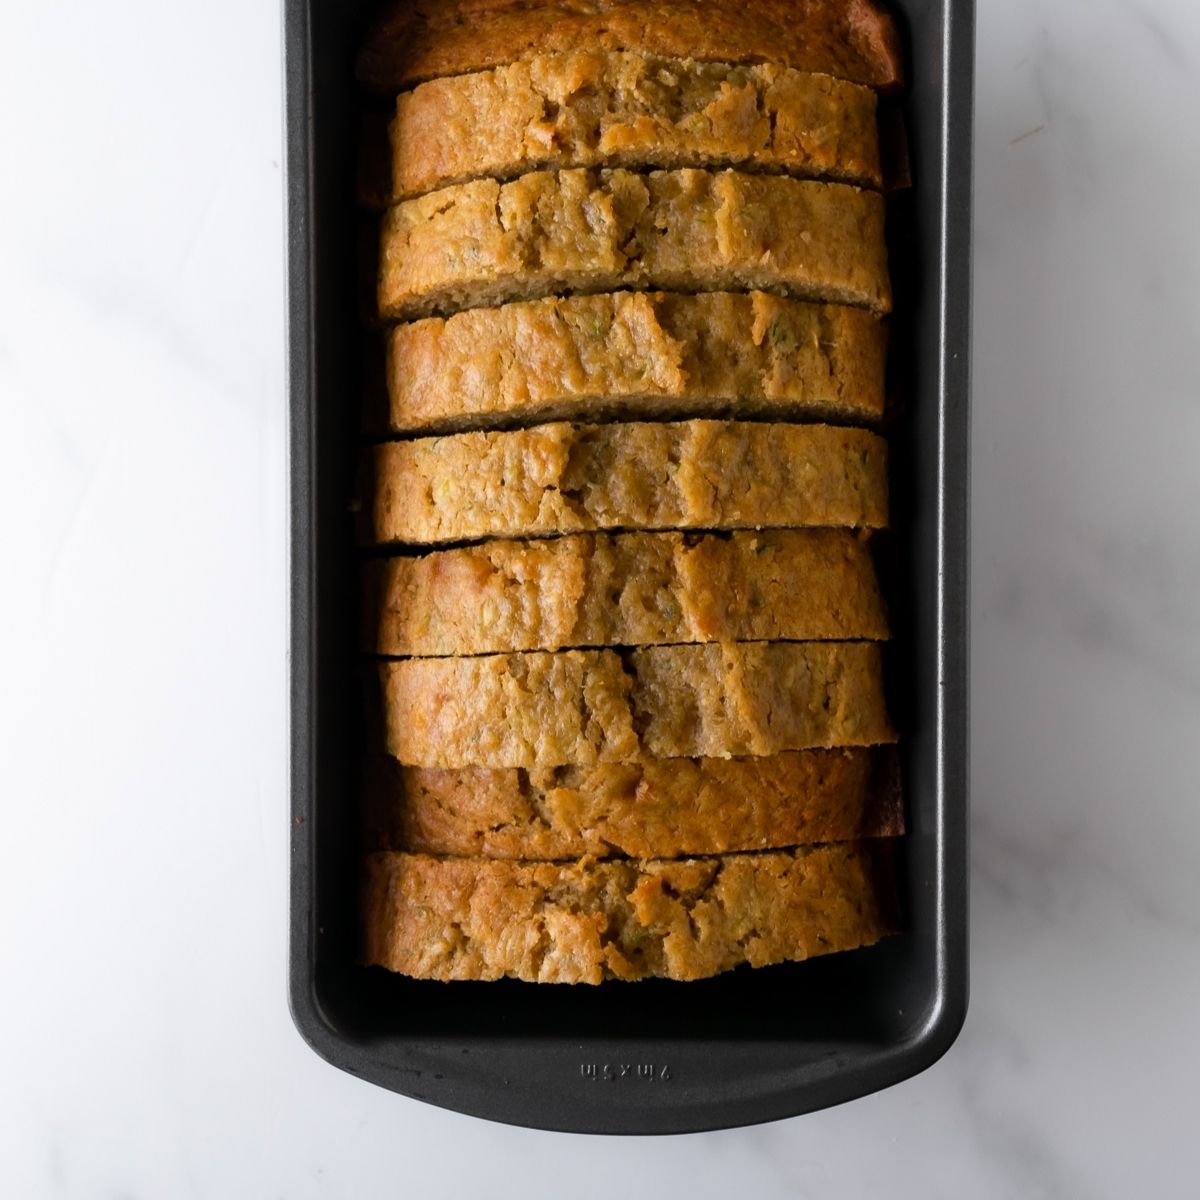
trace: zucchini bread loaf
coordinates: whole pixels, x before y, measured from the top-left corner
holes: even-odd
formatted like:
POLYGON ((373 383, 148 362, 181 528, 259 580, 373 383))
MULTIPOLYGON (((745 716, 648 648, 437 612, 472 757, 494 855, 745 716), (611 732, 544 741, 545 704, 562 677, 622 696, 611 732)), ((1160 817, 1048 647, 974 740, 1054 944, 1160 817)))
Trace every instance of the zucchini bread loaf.
POLYGON ((394 432, 441 432, 582 417, 592 420, 622 417, 727 415, 877 421, 883 415, 886 333, 880 320, 865 310, 795 301, 760 292, 696 294, 621 292, 586 296, 560 296, 462 312, 447 319, 429 318, 395 326, 388 336, 389 428, 394 432))
POLYGON ((884 362, 891 302, 875 89, 900 82, 894 28, 871 0, 769 0, 744 8, 708 0, 398 0, 376 25, 358 60, 358 75, 389 103, 387 169, 362 176, 382 214, 375 288, 386 348, 386 412, 368 430, 360 514, 367 602, 363 644, 376 661, 381 729, 369 748, 362 960, 424 979, 565 982, 699 977, 870 945, 898 927, 892 844, 904 827, 895 732, 886 707, 882 652, 890 629, 868 538, 888 524, 884 362))

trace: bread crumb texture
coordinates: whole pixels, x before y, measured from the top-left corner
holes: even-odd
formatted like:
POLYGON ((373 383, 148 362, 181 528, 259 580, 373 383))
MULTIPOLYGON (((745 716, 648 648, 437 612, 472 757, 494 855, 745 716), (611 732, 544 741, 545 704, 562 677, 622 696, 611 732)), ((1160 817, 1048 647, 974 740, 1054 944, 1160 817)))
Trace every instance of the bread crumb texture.
POLYGON ((695 416, 719 415, 830 418, 870 423, 883 417, 886 330, 880 319, 865 310, 789 300, 765 292, 696 294, 622 292, 583 296, 556 297, 465 311, 446 319, 433 317, 394 326, 387 338, 391 432, 443 432, 580 417, 695 416))
POLYGON ((735 165, 878 188, 881 184, 875 94, 871 89, 825 75, 799 72, 774 64, 736 65, 587 49, 534 57, 490 70, 430 81, 398 96, 390 129, 393 199, 403 199, 476 177, 511 178, 532 169, 607 166, 674 168, 735 165))
POLYGON ((686 758, 524 770, 469 767, 454 769, 404 767, 383 756, 373 762, 368 804, 370 848, 503 859, 562 860, 586 856, 648 858, 707 855, 899 835, 904 828, 897 757, 893 745, 867 748, 797 751, 751 758, 686 758))
POLYGON ((781 176, 685 169, 642 174, 618 169, 533 171, 509 182, 478 180, 449 186, 389 208, 382 225, 378 301, 383 316, 405 319, 566 291, 594 292, 625 288, 695 291, 762 289, 803 298, 862 306, 881 313, 891 308, 882 195, 843 184, 799 180, 781 176))
POLYGON ((658 758, 760 756, 796 749, 883 744, 896 739, 885 709, 879 644, 864 642, 797 643, 750 642, 649 648, 500 654, 470 658, 412 658, 380 665, 388 752, 405 765, 439 767, 549 767, 658 758))
POLYGON ((741 529, 780 526, 879 529, 887 523, 887 449, 884 439, 866 430, 818 425, 697 420, 680 422, 597 425, 547 424, 519 431, 466 433, 383 444, 374 450, 373 540, 377 543, 434 543, 598 530, 741 529))
POLYGON ((379 853, 367 858, 363 960, 410 976, 440 980, 492 980, 504 977, 547 983, 598 983, 606 979, 633 980, 652 977, 694 981, 745 964, 756 967, 869 945, 897 929, 890 843, 865 841, 776 852, 667 861, 583 860, 568 864, 522 863, 379 853))

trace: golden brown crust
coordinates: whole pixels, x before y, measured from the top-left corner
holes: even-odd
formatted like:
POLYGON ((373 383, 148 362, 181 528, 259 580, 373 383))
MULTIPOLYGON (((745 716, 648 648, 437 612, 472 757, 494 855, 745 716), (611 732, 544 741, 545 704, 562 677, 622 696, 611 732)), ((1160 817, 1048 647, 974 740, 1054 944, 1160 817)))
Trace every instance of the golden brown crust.
POLYGON ((626 651, 600 650, 523 653, 464 658, 421 658, 387 662, 380 667, 388 752, 408 766, 550 767, 657 758, 759 756, 797 749, 889 743, 896 738, 886 715, 879 644, 862 642, 793 643, 746 642, 646 648, 626 651))
POLYGON ((390 208, 382 226, 377 304, 384 317, 407 319, 567 291, 598 292, 627 287, 687 291, 766 289, 802 298, 889 311, 891 298, 884 233, 883 196, 839 183, 819 183, 780 176, 686 169, 641 174, 619 169, 534 171, 510 181, 477 180, 444 188, 390 208))
POLYGON ((390 759, 381 759, 372 791, 371 848, 449 855, 532 860, 565 860, 584 856, 654 858, 704 855, 900 835, 904 829, 896 750, 894 746, 836 750, 807 750, 754 758, 688 758, 530 770, 469 767, 452 770, 401 766, 390 759))
POLYGON ((487 71, 430 81, 398 97, 391 129, 392 199, 403 199, 478 177, 509 179, 532 169, 607 166, 674 168, 742 165, 807 178, 826 178, 873 188, 882 186, 874 91, 824 75, 797 72, 773 65, 743 66, 589 50, 540 56, 487 71))
POLYGON ((583 426, 553 423, 519 431, 470 433, 384 444, 374 450, 373 540, 427 544, 492 537, 512 537, 607 529, 726 529, 789 526, 883 528, 887 519, 886 442, 866 430, 826 426, 706 421, 583 426))
POLYGON ((865 309, 803 303, 762 292, 697 294, 620 292, 585 296, 553 297, 465 311, 449 318, 428 318, 394 327, 388 341, 389 428, 394 432, 442 432, 581 417, 714 416, 834 417, 863 422, 879 421, 884 412, 885 325, 865 309))
POLYGON ((373 651, 390 656, 467 655, 547 649, 760 640, 878 640, 888 636, 886 613, 865 539, 848 531, 817 529, 733 533, 729 536, 668 533, 576 535, 540 541, 496 541, 414 557, 397 557, 370 564, 369 615, 377 617, 373 651))
POLYGON ((506 977, 546 983, 590 983, 658 977, 683 980, 704 978, 746 963, 756 967, 869 945, 897 929, 891 843, 863 841, 777 852, 668 861, 584 860, 570 864, 524 863, 380 853, 368 857, 364 893, 364 961, 408 975, 437 980, 488 980, 506 977))
POLYGON ((374 90, 390 93, 423 80, 481 70, 540 54, 567 51, 580 47, 732 62, 773 62, 800 70, 822 72, 876 88, 898 87, 902 76, 898 37, 893 22, 874 0, 761 0, 751 7, 712 0, 568 0, 399 0, 378 19, 356 63, 359 78, 374 90))

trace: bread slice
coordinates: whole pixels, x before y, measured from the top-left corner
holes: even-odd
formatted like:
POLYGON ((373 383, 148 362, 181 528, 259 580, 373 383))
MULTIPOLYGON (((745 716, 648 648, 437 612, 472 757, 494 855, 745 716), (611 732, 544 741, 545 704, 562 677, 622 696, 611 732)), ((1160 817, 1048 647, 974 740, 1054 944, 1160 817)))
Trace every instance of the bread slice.
POLYGON ((507 977, 546 983, 598 983, 605 979, 633 980, 652 977, 694 981, 746 963, 756 967, 869 945, 897 929, 892 843, 863 841, 777 852, 668 861, 584 860, 567 864, 525 863, 382 853, 367 857, 364 902, 364 962, 418 978, 445 980, 491 980, 507 977))
POLYGON ((903 818, 896 750, 894 746, 837 750, 810 750, 747 758, 685 758, 528 770, 469 767, 454 770, 406 767, 381 757, 372 797, 371 848, 508 859, 561 860, 585 856, 651 858, 717 854, 902 834, 903 818))
POLYGON ((735 533, 729 536, 668 533, 584 534, 539 541, 495 541, 413 557, 396 557, 371 564, 368 616, 377 627, 371 650, 390 656, 468 655, 572 647, 632 646, 719 641, 884 639, 889 632, 870 552, 861 536, 842 530, 812 529, 735 533))
POLYGON ((760 0, 752 6, 714 3, 708 0, 602 0, 570 5, 551 0, 395 0, 375 23, 355 64, 359 78, 376 92, 393 93, 420 81, 482 70, 537 55, 587 48, 734 62, 775 62, 803 71, 817 71, 875 87, 898 87, 902 77, 898 35, 891 19, 875 0, 760 0))
POLYGON ((386 662, 380 667, 388 751, 403 764, 415 766, 553 767, 658 758, 760 756, 796 749, 874 745, 896 740, 886 712, 879 644, 864 642, 747 642, 642 648, 633 650, 579 650, 450 658, 417 658, 386 662))
POLYGON ((393 199, 403 199, 476 177, 512 178, 531 169, 604 166, 677 168, 740 165, 807 178, 827 178, 878 189, 881 181, 875 93, 868 88, 820 74, 798 72, 771 64, 742 66, 587 50, 535 57, 487 71, 429 81, 398 97, 390 132, 393 199))
POLYGON ((598 425, 549 424, 512 432, 477 432, 385 444, 374 449, 373 537, 376 542, 427 544, 494 537, 512 537, 607 529, 730 529, 774 526, 882 528, 887 520, 886 442, 867 430, 829 426, 708 421, 598 425))
POLYGON ((663 416, 765 416, 875 422, 883 416, 886 330, 881 320, 863 309, 803 303, 762 292, 698 294, 621 292, 596 295, 544 298, 396 325, 388 336, 389 427, 392 432, 448 432, 564 419, 663 416))
POLYGON ((596 292, 625 287, 690 291, 766 289, 803 298, 862 306, 884 313, 890 306, 882 195, 843 184, 806 181, 779 176, 687 169, 639 174, 624 169, 533 171, 509 182, 479 180, 453 185, 395 205, 383 219, 378 289, 379 310, 386 317, 407 319, 564 291, 596 292))

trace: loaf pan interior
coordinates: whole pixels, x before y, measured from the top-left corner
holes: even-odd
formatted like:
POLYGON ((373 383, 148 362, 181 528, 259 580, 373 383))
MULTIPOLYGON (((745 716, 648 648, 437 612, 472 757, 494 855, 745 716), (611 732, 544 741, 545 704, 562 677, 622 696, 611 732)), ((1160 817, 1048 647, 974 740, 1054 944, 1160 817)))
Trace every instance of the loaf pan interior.
POLYGON ((552 1129, 621 1133, 679 1132, 740 1125, 818 1109, 876 1090, 925 1069, 954 1041, 966 1009, 966 500, 973 5, 952 0, 908 0, 892 5, 905 36, 909 86, 899 101, 907 127, 914 187, 891 202, 889 238, 897 300, 892 337, 892 376, 903 412, 891 432, 893 525, 888 586, 897 636, 889 668, 893 710, 901 729, 908 834, 903 842, 901 880, 906 932, 870 949, 689 984, 656 981, 586 987, 419 982, 356 966, 355 922, 362 720, 355 634, 357 616, 353 513, 358 401, 364 387, 357 258, 361 228, 354 201, 357 120, 363 101, 353 83, 352 60, 373 8, 360 0, 285 0, 289 243, 291 567, 291 1007, 298 1028, 318 1053, 342 1069, 418 1099, 497 1120, 552 1129))

